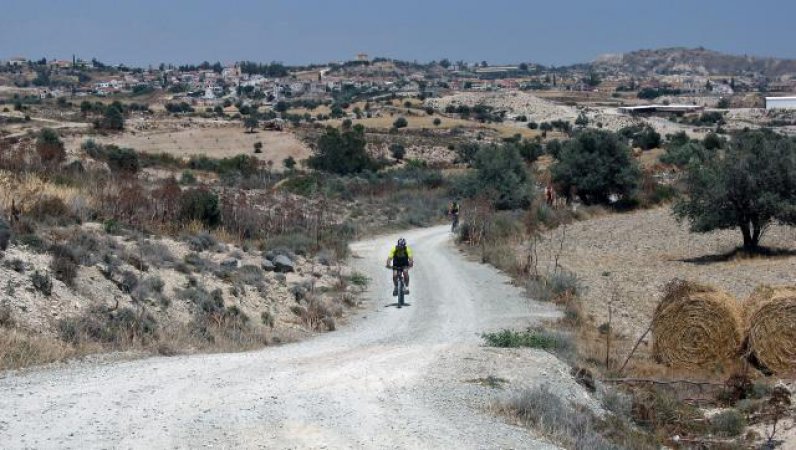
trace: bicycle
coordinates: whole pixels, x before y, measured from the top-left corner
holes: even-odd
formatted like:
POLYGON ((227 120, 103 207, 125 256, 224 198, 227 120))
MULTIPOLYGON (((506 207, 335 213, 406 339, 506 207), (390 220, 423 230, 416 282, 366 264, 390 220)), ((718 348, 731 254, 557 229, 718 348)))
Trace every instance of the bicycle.
MULTIPOLYGON (((404 276, 403 271, 410 269, 407 267, 403 267, 400 271, 398 278, 398 303, 397 307, 400 308, 405 305, 405 295, 404 276)), ((388 266, 387 265, 387 269, 396 270, 392 265, 388 266)))

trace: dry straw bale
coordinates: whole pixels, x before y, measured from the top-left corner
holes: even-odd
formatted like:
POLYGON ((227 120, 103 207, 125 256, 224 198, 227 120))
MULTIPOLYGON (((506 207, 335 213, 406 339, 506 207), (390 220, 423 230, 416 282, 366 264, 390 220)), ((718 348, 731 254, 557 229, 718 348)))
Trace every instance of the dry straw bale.
POLYGON ((756 289, 745 303, 745 319, 747 342, 747 349, 751 357, 767 369, 775 373, 796 373, 796 286, 783 286, 777 287, 761 286, 756 289))
POLYGON ((652 324, 653 344, 653 354, 656 360, 669 366, 690 369, 700 368, 715 369, 726 367, 726 363, 731 363, 737 358, 742 341, 741 327, 742 317, 739 302, 729 294, 710 287, 676 279, 667 285, 664 291, 664 297, 656 309, 652 324))

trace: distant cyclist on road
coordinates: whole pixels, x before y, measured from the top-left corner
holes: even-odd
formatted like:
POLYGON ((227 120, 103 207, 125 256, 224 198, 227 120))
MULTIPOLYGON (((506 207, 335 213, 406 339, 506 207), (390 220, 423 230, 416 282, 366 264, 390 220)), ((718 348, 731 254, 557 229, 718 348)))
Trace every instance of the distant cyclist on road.
POLYGON ((448 214, 452 221, 451 232, 455 232, 459 222, 460 204, 455 200, 450 203, 448 210, 448 214))
POLYGON ((386 266, 393 269, 393 279, 394 285, 393 296, 398 296, 398 286, 399 276, 403 276, 405 289, 403 293, 409 295, 409 276, 408 269, 413 266, 413 256, 411 248, 407 244, 405 238, 400 238, 395 246, 392 248, 386 261, 386 266))

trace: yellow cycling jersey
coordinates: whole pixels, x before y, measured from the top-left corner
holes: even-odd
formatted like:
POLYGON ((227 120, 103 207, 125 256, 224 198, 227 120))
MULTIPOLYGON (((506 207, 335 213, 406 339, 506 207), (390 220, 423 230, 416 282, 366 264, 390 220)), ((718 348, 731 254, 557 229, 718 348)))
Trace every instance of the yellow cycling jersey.
MULTIPOLYGON (((412 258, 413 256, 411 248, 407 245, 406 248, 406 255, 408 258, 412 258)), ((389 258, 394 258, 396 253, 397 247, 393 246, 389 254, 389 258)))

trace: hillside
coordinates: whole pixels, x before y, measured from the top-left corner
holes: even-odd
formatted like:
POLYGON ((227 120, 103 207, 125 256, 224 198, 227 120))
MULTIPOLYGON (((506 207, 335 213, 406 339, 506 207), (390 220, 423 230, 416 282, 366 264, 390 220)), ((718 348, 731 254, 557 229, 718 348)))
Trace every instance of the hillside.
POLYGON ((598 57, 591 66, 611 71, 624 72, 639 75, 667 74, 730 75, 751 75, 756 74, 771 78, 796 75, 796 60, 788 59, 742 55, 732 55, 702 48, 684 48, 679 47, 650 50, 639 50, 619 55, 610 55, 598 57))

